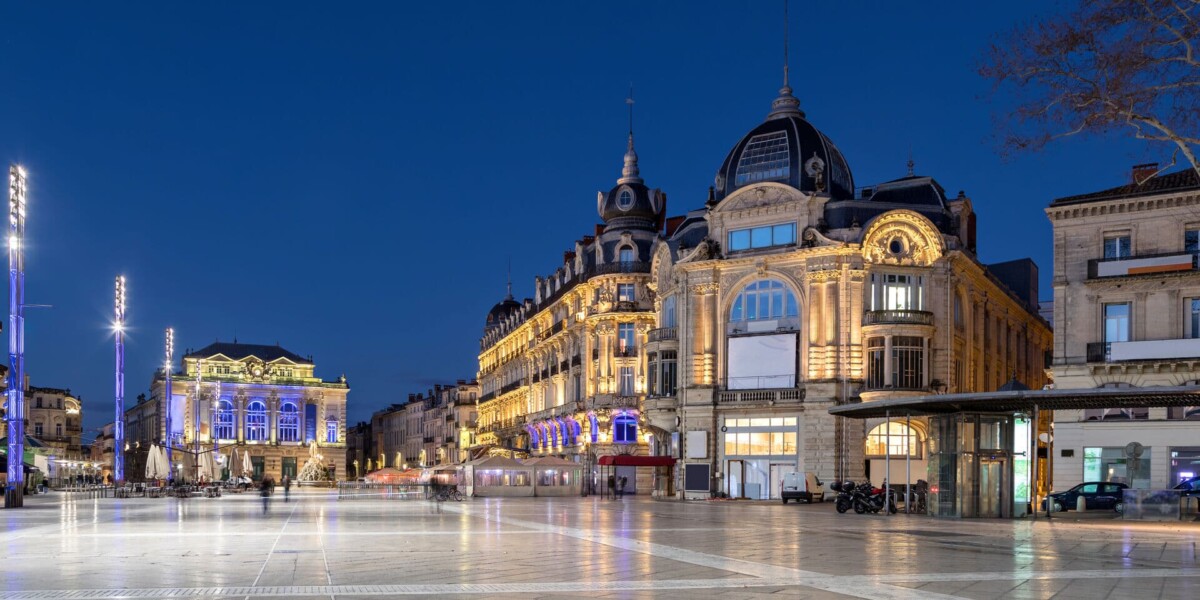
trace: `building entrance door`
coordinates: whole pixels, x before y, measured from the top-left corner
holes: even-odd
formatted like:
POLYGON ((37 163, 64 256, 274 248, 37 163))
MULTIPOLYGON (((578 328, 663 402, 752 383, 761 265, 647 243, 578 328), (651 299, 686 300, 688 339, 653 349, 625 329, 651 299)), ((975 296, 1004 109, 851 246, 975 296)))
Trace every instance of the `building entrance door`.
POLYGON ((727 485, 726 492, 730 498, 739 498, 744 497, 745 468, 743 460, 728 460, 726 463, 726 481, 727 485))
POLYGON ((1006 500, 1004 481, 1004 472, 1005 460, 1001 458, 984 458, 979 461, 978 493, 978 516, 985 518, 999 518, 1004 516, 1003 504, 1006 500))

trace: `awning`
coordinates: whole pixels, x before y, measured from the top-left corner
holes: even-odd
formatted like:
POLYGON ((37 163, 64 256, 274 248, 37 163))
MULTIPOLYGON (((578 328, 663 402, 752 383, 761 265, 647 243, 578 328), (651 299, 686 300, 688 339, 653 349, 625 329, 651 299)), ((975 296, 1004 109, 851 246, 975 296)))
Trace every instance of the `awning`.
POLYGON ((874 418, 945 414, 965 412, 1029 413, 1035 406, 1041 410, 1075 410, 1113 408, 1139 408, 1200 406, 1200 386, 1178 387, 1160 387, 1029 390, 977 393, 948 394, 901 398, 848 404, 828 409, 832 415, 863 419, 874 418))
POLYGON ((645 466, 649 467, 668 466, 673 466, 676 462, 675 458, 663 456, 644 456, 622 455, 609 455, 599 457, 598 465, 610 466, 633 466, 638 467, 645 466))

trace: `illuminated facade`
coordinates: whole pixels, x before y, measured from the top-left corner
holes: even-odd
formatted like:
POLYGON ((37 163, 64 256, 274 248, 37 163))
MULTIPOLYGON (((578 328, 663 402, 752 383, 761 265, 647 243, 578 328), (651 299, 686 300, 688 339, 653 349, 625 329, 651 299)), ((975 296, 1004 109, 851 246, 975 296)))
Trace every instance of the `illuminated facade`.
MULTIPOLYGON (((653 296, 649 289, 651 247, 664 225, 666 195, 646 186, 640 175, 631 133, 621 176, 608 192, 598 192, 597 209, 603 221, 593 236, 583 237, 564 256, 563 264, 547 278, 536 277, 533 297, 517 303, 510 294, 487 314, 479 358, 480 398, 476 454, 514 454, 518 456, 562 456, 585 464, 585 472, 594 474, 598 456, 618 454, 650 455, 655 435, 662 436, 645 418, 643 408, 647 378, 647 335, 655 322, 653 296)), ((629 471, 627 492, 650 491, 651 473, 629 471)))
POLYGON ((784 472, 814 472, 823 481, 869 478, 881 484, 884 458, 891 455, 892 483, 905 482, 904 457, 908 456, 913 480, 924 478, 926 425, 918 419, 884 428, 882 420, 852 421, 827 414, 838 404, 935 393, 995 390, 1012 377, 1032 388, 1041 388, 1052 331, 1037 313, 1037 270, 1031 261, 985 266, 975 257, 975 215, 968 197, 949 198, 931 177, 909 175, 857 191, 847 162, 832 141, 809 123, 786 84, 766 120, 736 143, 718 173, 707 204, 668 226, 668 234, 654 245, 648 284, 656 299, 655 325, 645 338, 649 388, 643 415, 657 430, 677 434, 678 446, 663 444, 657 449, 683 459, 678 484, 688 498, 723 492, 735 497, 777 498, 784 472))
MULTIPOLYGON (((394 404, 373 414, 371 422, 365 433, 372 447, 364 450, 364 456, 371 459, 371 470, 387 467, 402 469, 457 464, 470 459, 469 450, 474 444, 479 386, 475 381, 460 380, 454 385, 437 385, 425 393, 409 394, 407 402, 394 404)), ((365 460, 360 459, 360 466, 367 464, 365 460)))
MULTIPOLYGON (((142 399, 125 413, 130 439, 138 448, 169 438, 179 458, 197 449, 205 451, 237 445, 240 453, 249 453, 255 480, 267 475, 278 481, 285 475, 295 479, 309 454, 308 445, 316 443, 330 479, 346 478, 346 405, 349 388, 344 376, 331 382, 315 377, 313 361, 276 346, 217 342, 183 357, 181 370, 170 375, 169 388, 161 370, 153 377, 150 399, 142 399), (168 433, 163 399, 170 399, 171 425, 168 433)), ((143 474, 130 464, 129 478, 139 478, 143 474)))
POLYGON ((58 456, 76 456, 81 453, 82 413, 80 400, 70 393, 69 389, 34 387, 26 387, 27 435, 40 441, 45 447, 54 448, 58 456))

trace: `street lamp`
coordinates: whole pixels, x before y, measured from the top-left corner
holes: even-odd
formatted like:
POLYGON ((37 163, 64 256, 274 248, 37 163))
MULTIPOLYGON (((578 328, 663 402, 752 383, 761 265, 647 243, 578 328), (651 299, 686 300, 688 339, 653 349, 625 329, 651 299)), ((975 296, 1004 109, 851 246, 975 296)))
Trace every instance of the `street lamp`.
POLYGON ((173 462, 172 447, 172 408, 171 371, 173 363, 173 351, 174 333, 173 328, 168 327, 165 331, 165 352, 163 401, 165 416, 165 424, 166 428, 165 443, 168 474, 172 473, 173 462))
POLYGON ((25 227, 27 182, 25 169, 17 165, 11 165, 9 173, 10 232, 9 239, 10 287, 10 329, 9 333, 10 377, 8 388, 8 404, 6 416, 8 441, 7 458, 8 487, 11 491, 6 493, 6 506, 16 507, 23 506, 24 472, 24 373, 24 270, 23 239, 25 227))
POLYGON ((124 333, 126 310, 126 289, 124 276, 116 276, 115 281, 114 308, 114 317, 116 367, 115 380, 113 477, 116 485, 123 485, 125 481, 124 456, 125 448, 124 411, 124 333))

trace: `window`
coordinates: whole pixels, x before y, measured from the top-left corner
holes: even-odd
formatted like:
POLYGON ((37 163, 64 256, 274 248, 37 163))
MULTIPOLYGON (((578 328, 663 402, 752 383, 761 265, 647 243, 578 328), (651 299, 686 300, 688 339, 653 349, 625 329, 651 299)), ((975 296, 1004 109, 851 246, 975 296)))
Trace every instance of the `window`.
POLYGON ((885 375, 886 360, 884 356, 885 348, 885 338, 881 337, 873 337, 868 339, 867 344, 867 389, 879 389, 887 386, 887 379, 885 375))
POLYGON ((667 328, 677 326, 676 305, 676 296, 669 296, 662 301, 661 310, 661 318, 660 327, 667 328))
POLYGON ((734 251, 763 248, 793 244, 796 240, 796 223, 784 223, 744 229, 733 230, 729 232, 729 250, 734 251))
POLYGON ((1186 406, 1182 407, 1168 407, 1168 418, 1176 420, 1200 420, 1200 406, 1186 406))
POLYGON ((1104 342, 1108 343, 1129 341, 1130 323, 1130 303, 1114 303, 1112 304, 1104 304, 1104 319, 1105 323, 1104 342))
POLYGON ((1083 481, 1123 483, 1135 488, 1149 489, 1152 447, 1144 447, 1140 456, 1136 458, 1127 456, 1124 447, 1085 447, 1083 464, 1084 474, 1083 481))
POLYGON ((598 440, 599 429, 596 417, 593 413, 588 413, 589 425, 589 431, 590 441, 595 444, 598 440))
POLYGON ((246 415, 245 439, 248 441, 263 441, 267 439, 266 435, 267 422, 266 407, 264 403, 260 401, 253 401, 247 406, 246 415))
POLYGON ((795 296, 781 281, 767 279, 750 283, 736 296, 731 307, 730 322, 737 322, 791 318, 798 317, 798 310, 795 296))
POLYGON ((39 438, 43 436, 44 434, 43 430, 44 426, 42 422, 39 421, 34 423, 34 436, 39 438))
POLYGON ((1184 246, 1185 252, 1196 253, 1200 253, 1200 230, 1193 229, 1185 230, 1185 235, 1184 246))
POLYGON ((56 423, 55 426, 55 435, 60 438, 63 437, 63 424, 61 423, 56 423))
POLYGON ((1195 339, 1200 337, 1200 298, 1191 298, 1185 300, 1187 311, 1186 317, 1185 332, 1186 337, 1195 339))
POLYGON ((336 443, 339 441, 338 436, 338 421, 335 419, 328 419, 326 422, 326 443, 336 443))
MULTIPOLYGON (((894 311, 909 310, 923 310, 923 277, 904 274, 882 274, 871 274, 871 287, 870 310, 890 310, 894 311)), ((956 318, 961 320, 961 304, 955 304, 956 318)))
POLYGON ((659 380, 659 394, 663 396, 671 396, 675 395, 677 386, 677 355, 676 351, 662 351, 660 363, 661 373, 659 380))
POLYGON ((41 397, 37 397, 36 400, 36 408, 43 408, 43 400, 41 397))
POLYGON ((626 397, 634 395, 634 390, 633 367, 621 367, 619 370, 618 395, 626 397))
POLYGON ((619 323, 617 327, 617 338, 618 350, 621 354, 626 356, 630 355, 636 351, 635 327, 633 323, 619 323))
POLYGON ((892 377, 894 387, 898 389, 919 389, 924 387, 923 378, 923 368, 924 338, 913 336, 894 336, 892 343, 892 356, 893 368, 892 377))
POLYGON ((622 247, 619 251, 619 262, 623 264, 629 264, 635 262, 636 256, 634 249, 627 247, 622 247))
POLYGON ((618 207, 622 210, 627 210, 633 205, 633 197, 630 191, 626 189, 621 191, 618 197, 618 207))
POLYGON ((1127 234, 1114 236, 1106 236, 1104 239, 1104 259, 1110 259, 1129 258, 1132 254, 1131 249, 1130 236, 1127 234))
POLYGON ((614 443, 636 443, 637 439, 637 424, 635 418, 627 414, 621 414, 614 418, 613 423, 613 439, 614 443))
POLYGON ((867 457, 883 457, 885 456, 921 458, 920 438, 916 431, 901 422, 883 423, 871 430, 867 437, 865 451, 867 457))
POLYGON ((292 403, 284 403, 280 408, 280 412, 278 420, 278 440, 282 442, 299 442, 299 412, 297 406, 292 403))
POLYGON ((953 308, 953 316, 956 329, 963 330, 965 326, 963 311, 963 303, 961 294, 955 294, 953 308))
POLYGON ((635 284, 629 283, 617 284, 617 300, 623 302, 635 302, 635 284))
POLYGON ((781 131, 753 136, 745 146, 739 159, 735 177, 735 185, 740 186, 759 181, 785 179, 790 176, 790 153, 786 132, 781 131))

